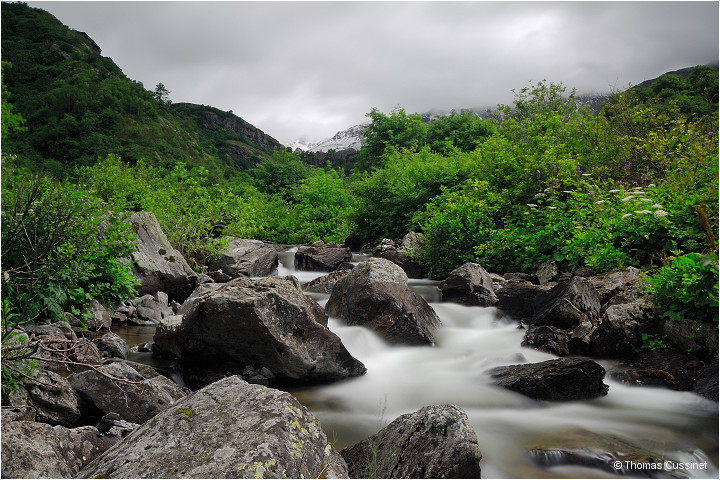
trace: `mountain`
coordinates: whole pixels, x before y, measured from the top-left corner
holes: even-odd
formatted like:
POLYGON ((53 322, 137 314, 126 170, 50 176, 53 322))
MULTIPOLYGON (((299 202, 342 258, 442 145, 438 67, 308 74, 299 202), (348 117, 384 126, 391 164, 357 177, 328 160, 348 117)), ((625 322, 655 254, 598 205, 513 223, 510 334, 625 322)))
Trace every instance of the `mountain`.
POLYGON ((15 132, 3 139, 3 151, 16 153, 18 165, 33 171, 43 170, 61 177, 72 175, 76 167, 91 165, 111 153, 119 155, 126 162, 135 163, 141 160, 151 164, 169 168, 179 161, 192 165, 201 165, 218 174, 227 176, 235 170, 252 166, 281 146, 279 142, 231 113, 208 107, 181 103, 173 106, 138 82, 128 78, 110 58, 101 56, 102 50, 87 34, 70 29, 46 11, 20 3, 1 3, 3 80, 15 112, 25 117, 26 132, 15 132))
POLYGON ((338 151, 348 149, 359 150, 363 139, 362 133, 368 122, 356 125, 336 133, 333 137, 324 139, 320 141, 308 143, 301 139, 294 142, 289 146, 293 151, 297 150, 315 152, 327 152, 330 150, 338 151))

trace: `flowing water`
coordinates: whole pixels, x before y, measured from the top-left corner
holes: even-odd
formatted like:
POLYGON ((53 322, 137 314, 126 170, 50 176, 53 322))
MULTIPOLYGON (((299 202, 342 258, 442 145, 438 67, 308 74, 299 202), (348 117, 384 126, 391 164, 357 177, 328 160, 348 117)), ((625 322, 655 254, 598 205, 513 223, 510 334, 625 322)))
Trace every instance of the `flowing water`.
MULTIPOLYGON (((605 381, 610 387, 608 395, 598 399, 570 402, 538 402, 491 384, 485 370, 495 366, 543 361, 555 356, 520 346, 523 335, 516 322, 503 317, 495 308, 466 307, 450 303, 440 303, 438 283, 427 280, 410 280, 411 288, 423 296, 436 311, 443 324, 435 333, 436 345, 431 347, 391 346, 371 331, 362 327, 348 326, 333 317, 329 322, 330 329, 339 336, 350 353, 365 364, 368 374, 329 385, 308 388, 292 392, 318 419, 338 449, 362 440, 402 414, 416 411, 427 405, 455 404, 463 408, 476 432, 484 458, 481 463, 484 478, 586 478, 613 477, 601 470, 577 467, 540 467, 531 461, 526 447, 540 437, 574 428, 581 428, 597 434, 610 434, 641 446, 652 446, 651 450, 674 460, 708 466, 684 471, 690 478, 718 478, 718 404, 688 392, 678 392, 665 389, 624 385, 606 377, 605 381)), ((281 253, 279 275, 293 274, 303 283, 326 273, 322 272, 297 272, 293 267, 294 250, 281 253)), ((329 296, 313 294, 323 307, 329 296)), ((363 261, 366 257, 354 257, 355 262, 363 261)), ((600 362, 608 368, 611 362, 600 362)))

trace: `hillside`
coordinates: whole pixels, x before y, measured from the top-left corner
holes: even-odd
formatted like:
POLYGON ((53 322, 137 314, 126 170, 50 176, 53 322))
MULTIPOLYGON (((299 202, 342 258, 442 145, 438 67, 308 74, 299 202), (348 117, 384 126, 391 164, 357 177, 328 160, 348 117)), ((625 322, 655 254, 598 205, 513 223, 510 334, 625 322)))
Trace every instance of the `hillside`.
POLYGON ((227 176, 233 169, 249 167, 280 146, 278 142, 234 115, 211 108, 184 104, 172 107, 138 82, 128 78, 112 60, 101 55, 102 49, 85 33, 69 29, 48 12, 20 3, 2 3, 2 36, 3 82, 11 95, 9 99, 15 111, 25 117, 27 130, 7 137, 4 149, 17 153, 22 165, 32 170, 47 170, 59 176, 69 174, 76 165, 93 165, 98 158, 113 153, 133 164, 142 159, 151 164, 167 167, 178 161, 204 166, 227 176))

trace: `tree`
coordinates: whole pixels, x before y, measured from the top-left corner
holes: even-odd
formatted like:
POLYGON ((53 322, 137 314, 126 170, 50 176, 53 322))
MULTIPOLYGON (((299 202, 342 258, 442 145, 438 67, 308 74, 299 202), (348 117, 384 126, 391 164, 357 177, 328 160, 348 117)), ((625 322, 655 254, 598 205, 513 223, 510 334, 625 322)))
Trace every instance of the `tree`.
MULTIPOLYGON (((1 133, 3 141, 9 133, 13 131, 21 131, 26 128, 21 125, 26 121, 20 114, 12 113, 13 106, 7 99, 11 93, 6 88, 1 76, 0 75, 1 93, 1 104, 2 108, 1 113, 2 130, 1 133)), ((2 70, 12 67, 10 63, 3 61, 1 66, 2 70)))
POLYGON ((169 98, 170 91, 165 87, 163 83, 158 83, 156 87, 154 92, 154 96, 155 100, 166 105, 170 105, 171 101, 169 98))
POLYGON ((418 114, 407 114, 403 108, 396 108, 388 115, 382 113, 376 108, 366 115, 371 118, 371 123, 363 130, 364 142, 358 155, 359 161, 358 166, 361 171, 366 171, 383 163, 382 157, 388 147, 393 147, 398 150, 404 149, 419 150, 426 142, 427 131, 426 126, 422 122, 422 117, 418 114))

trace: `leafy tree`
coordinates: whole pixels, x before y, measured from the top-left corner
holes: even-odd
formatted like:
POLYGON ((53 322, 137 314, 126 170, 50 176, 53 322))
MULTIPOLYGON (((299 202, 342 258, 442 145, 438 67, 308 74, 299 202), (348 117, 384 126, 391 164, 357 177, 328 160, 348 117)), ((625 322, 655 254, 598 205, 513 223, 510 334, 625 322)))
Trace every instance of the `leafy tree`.
POLYGON ((269 158, 264 159, 259 165, 252 170, 252 175, 257 187, 261 192, 269 194, 277 194, 287 200, 291 198, 293 189, 304 179, 308 177, 310 173, 310 167, 303 163, 301 159, 293 153, 285 151, 277 151, 269 158))
POLYGON ((434 152, 449 154, 453 147, 464 152, 473 151, 495 132, 495 128, 491 121, 481 119, 471 111, 464 111, 457 113, 453 110, 449 115, 440 117, 427 124, 427 143, 434 152))
POLYGON ((407 114, 403 108, 396 108, 388 115, 384 114, 374 107, 367 115, 371 120, 370 124, 363 131, 364 140, 358 156, 358 162, 357 166, 362 172, 383 164, 383 155, 388 147, 392 147, 398 150, 406 149, 411 150, 418 150, 425 144, 427 133, 426 127, 419 114, 407 114))
POLYGON ((171 101, 169 98, 171 92, 165 87, 163 83, 158 83, 154 91, 154 97, 156 101, 162 104, 166 105, 170 105, 171 101))

